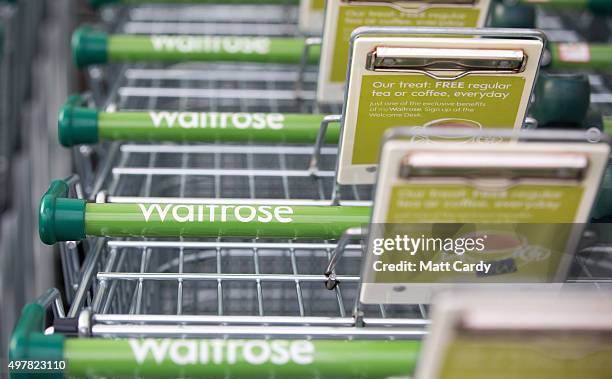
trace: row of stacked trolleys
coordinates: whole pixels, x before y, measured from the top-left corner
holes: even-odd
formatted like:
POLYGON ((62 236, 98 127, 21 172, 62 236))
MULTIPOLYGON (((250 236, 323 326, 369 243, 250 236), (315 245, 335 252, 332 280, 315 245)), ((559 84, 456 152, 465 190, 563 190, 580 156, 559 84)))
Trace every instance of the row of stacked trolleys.
MULTIPOLYGON (((581 378, 612 378, 611 231, 606 222, 612 217, 612 174, 608 133, 612 130, 611 24, 612 2, 601 0, 495 1, 246 1, 92 2, 99 23, 79 27, 72 36, 73 61, 84 73, 88 91, 68 98, 58 117, 59 142, 72 151, 74 175, 51 182, 40 202, 39 229, 42 242, 59 247, 64 287, 47 291, 25 307, 11 337, 9 367, 13 377, 254 377, 581 378), (490 266, 475 273, 453 273, 454 283, 436 273, 404 273, 394 255, 374 251, 380 225, 408 225, 421 236, 424 226, 485 224, 497 243, 481 261, 490 266), (582 291, 556 302, 558 289, 577 286, 582 291), (451 286, 457 293, 433 296, 451 286), (499 225, 515 225, 514 235, 499 225)), ((478 263, 454 257, 462 268, 478 263)))

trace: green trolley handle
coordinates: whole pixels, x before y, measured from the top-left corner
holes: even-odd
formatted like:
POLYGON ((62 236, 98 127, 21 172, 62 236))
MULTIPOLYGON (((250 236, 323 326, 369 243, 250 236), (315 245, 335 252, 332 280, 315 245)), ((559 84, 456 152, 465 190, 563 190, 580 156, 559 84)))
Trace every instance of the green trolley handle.
POLYGON ((35 371, 21 370, 11 370, 10 365, 20 362, 35 361, 46 361, 61 362, 64 358, 64 344, 65 340, 64 336, 58 334, 50 335, 44 335, 46 311, 53 301, 59 297, 59 292, 55 289, 49 290, 35 302, 27 304, 23 309, 12 335, 9 344, 9 371, 11 379, 22 379, 35 377, 39 377, 48 379, 63 378, 64 376, 61 370, 40 371, 38 375, 35 371))
MULTIPOLYGON (((109 35, 103 32, 94 30, 86 24, 74 32, 72 40, 73 57, 77 66, 82 67, 89 65, 116 62, 146 61, 155 62, 216 61, 300 64, 307 43, 304 38, 224 36, 179 36, 157 35, 142 36, 126 35, 109 35)), ((551 57, 549 64, 550 68, 612 69, 612 44, 582 44, 574 46, 574 52, 570 44, 558 43, 550 45, 551 57), (583 51, 576 53, 576 47, 583 51)), ((308 62, 313 64, 319 62, 320 46, 313 45, 308 48, 308 62)))
MULTIPOLYGON (((140 112, 105 112, 81 106, 78 97, 71 97, 60 110, 58 125, 59 140, 63 146, 69 147, 80 144, 93 144, 103 140, 158 141, 179 141, 202 142, 218 141, 231 142, 290 143, 315 143, 324 116, 315 114, 250 113, 202 112, 174 112, 162 111, 140 112)), ((339 123, 333 123, 327 130, 325 143, 336 143, 339 138, 339 123)))
POLYGON ((595 12, 612 13, 612 2, 608 0, 519 0, 520 3, 533 4, 544 6, 555 7, 559 8, 570 7, 578 9, 589 10, 595 12))
POLYGON ((126 339, 80 338, 67 337, 61 334, 44 335, 43 331, 46 307, 38 302, 25 305, 10 342, 9 361, 43 361, 55 368, 60 363, 65 364, 64 369, 41 371, 11 371, 11 378, 51 378, 56 379, 68 377, 141 377, 174 378, 178 377, 235 378, 305 378, 309 377, 332 378, 365 378, 408 377, 414 374, 422 342, 411 340, 314 340, 294 339, 284 340, 242 339, 238 340, 226 339, 158 339, 136 338, 126 339), (197 350, 196 360, 185 361, 185 351, 197 350))
MULTIPOLYGON (((612 45, 608 44, 580 43, 550 43, 549 48, 551 56, 550 63, 546 68, 555 69, 584 69, 607 70, 612 69, 612 45)), ((609 2, 612 6, 612 1, 609 2)))
POLYGON ((89 5, 93 8, 97 8, 105 5, 118 4, 123 4, 127 5, 134 4, 153 4, 158 3, 162 4, 164 3, 168 4, 170 3, 175 4, 179 3, 192 4, 206 4, 210 3, 233 4, 247 4, 276 5, 274 4, 283 5, 294 5, 299 4, 299 0, 226 0, 222 1, 218 0, 89 0, 89 5))
MULTIPOLYGON (((139 61, 173 62, 194 61, 219 61, 297 64, 301 62, 306 40, 302 38, 282 38, 234 36, 211 36, 207 35, 187 36, 154 35, 148 36, 124 35, 109 35, 103 32, 97 31, 86 25, 74 31, 72 39, 72 49, 74 62, 79 67, 95 64, 102 64, 110 62, 139 61)), ((317 64, 320 54, 320 46, 313 46, 309 51, 308 62, 317 64)))
POLYGON ((68 184, 61 179, 52 182, 47 192, 42 196, 39 212, 39 232, 41 240, 48 245, 61 241, 83 240, 86 236, 105 236, 114 237, 135 236, 158 237, 198 237, 279 238, 339 239, 343 232, 352 227, 360 226, 369 222, 370 208, 363 206, 333 206, 234 204, 168 204, 140 203, 126 204, 88 203, 82 199, 68 198, 68 184))

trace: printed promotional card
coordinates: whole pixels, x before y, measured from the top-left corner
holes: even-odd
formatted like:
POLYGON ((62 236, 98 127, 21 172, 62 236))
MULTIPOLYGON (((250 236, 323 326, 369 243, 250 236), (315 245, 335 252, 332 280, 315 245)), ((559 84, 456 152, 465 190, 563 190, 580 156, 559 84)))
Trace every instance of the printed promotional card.
POLYGON ((352 44, 352 59, 349 77, 347 100, 344 109, 338 169, 338 181, 342 184, 367 184, 374 183, 381 142, 386 129, 403 126, 466 128, 478 129, 491 128, 518 129, 522 127, 537 74, 545 40, 541 33, 533 31, 510 31, 501 29, 453 29, 396 28, 384 34, 385 27, 374 31, 364 28, 354 33, 352 44), (456 38, 479 36, 483 38, 456 38), (403 36, 390 36, 401 32, 403 36), (441 36, 446 32, 453 36, 441 36))
POLYGON ((609 298, 592 292, 566 293, 553 293, 549 291, 477 293, 463 294, 454 292, 438 297, 433 305, 432 326, 424 342, 415 375, 415 379, 487 379, 492 378, 521 379, 570 379, 579 378, 602 379, 609 378, 612 371, 612 320, 609 316, 612 311, 612 303, 609 298))
POLYGON ((321 55, 321 62, 318 81, 318 101, 322 103, 342 103, 344 95, 347 67, 349 63, 349 45, 351 34, 356 28, 363 26, 373 27, 377 26, 438 27, 483 27, 487 19, 490 4, 490 0, 469 0, 411 1, 407 0, 381 1, 328 0, 325 13, 325 22, 321 55))
POLYGON ((584 226, 589 217, 609 155, 609 145, 604 143, 501 142, 497 143, 430 141, 417 137, 410 140, 390 140, 383 147, 365 261, 362 272, 363 284, 360 298, 363 303, 427 303, 432 292, 455 286, 504 288, 510 286, 529 287, 564 283, 584 226))
POLYGON ((301 32, 307 35, 320 35, 322 31, 323 27, 325 4, 325 0, 300 0, 299 15, 298 25, 301 32))

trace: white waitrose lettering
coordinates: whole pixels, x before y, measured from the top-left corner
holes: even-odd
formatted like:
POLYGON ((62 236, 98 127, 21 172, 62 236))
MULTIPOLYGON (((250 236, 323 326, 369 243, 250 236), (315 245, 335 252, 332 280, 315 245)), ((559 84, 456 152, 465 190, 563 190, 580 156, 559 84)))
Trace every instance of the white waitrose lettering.
POLYGON ((257 54, 264 55, 270 52, 271 39, 264 37, 245 37, 223 36, 178 36, 158 35, 150 37, 152 46, 155 51, 162 51, 186 53, 196 52, 213 53, 225 52, 231 54, 257 54))
POLYGON ((165 127, 170 128, 177 126, 184 129, 194 129, 199 128, 222 129, 228 128, 245 129, 269 129, 278 130, 284 128, 285 116, 280 113, 248 113, 202 112, 172 112, 162 111, 160 112, 149 112, 150 119, 155 128, 165 127))
POLYGON ((192 222, 205 222, 206 219, 210 222, 221 222, 236 221, 245 223, 257 221, 263 223, 275 222, 284 223, 288 223, 292 222, 293 208, 289 206, 276 206, 262 205, 258 206, 244 205, 231 205, 177 204, 138 204, 145 221, 158 220, 164 223, 170 216, 171 220, 179 223, 192 222))
POLYGON ((135 359, 139 365, 144 365, 150 356, 157 364, 161 364, 168 360, 177 365, 213 364, 218 365, 224 364, 233 365, 243 362, 253 365, 259 365, 270 363, 277 365, 295 364, 300 365, 307 365, 314 362, 315 347, 311 341, 301 340, 274 340, 270 341, 262 340, 176 340, 164 339, 160 340, 152 339, 129 339, 128 341, 135 359))

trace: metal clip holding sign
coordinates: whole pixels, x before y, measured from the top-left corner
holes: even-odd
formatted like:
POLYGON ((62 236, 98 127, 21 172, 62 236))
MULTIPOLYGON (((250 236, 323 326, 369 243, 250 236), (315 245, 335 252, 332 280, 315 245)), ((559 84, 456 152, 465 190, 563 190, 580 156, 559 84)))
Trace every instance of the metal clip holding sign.
POLYGON ((545 41, 544 35, 538 31, 520 29, 389 28, 359 28, 351 38, 351 56, 343 118, 337 176, 339 184, 368 184, 374 182, 380 144, 387 129, 407 125, 417 125, 425 129, 436 126, 472 128, 476 130, 494 128, 520 129, 523 125, 538 72, 545 41))
POLYGON ((465 49, 445 48, 439 49, 425 48, 378 47, 370 53, 366 68, 371 71, 396 72, 412 72, 429 74, 436 78, 455 78, 459 75, 465 75, 471 73, 506 73, 511 72, 516 73, 521 72, 525 69, 526 57, 524 50, 477 49, 465 49), (441 72, 434 76, 433 71, 441 72))
POLYGON ((610 144, 588 142, 589 134, 552 131, 509 131, 499 130, 477 131, 462 129, 422 130, 418 128, 400 128, 390 132, 383 146, 372 214, 361 278, 360 301, 365 304, 376 303, 409 304, 428 303, 433 292, 450 288, 488 288, 552 286, 565 281, 584 227, 589 218, 610 153, 610 144), (481 239, 482 249, 475 252, 456 255, 454 250, 446 251, 439 246, 429 250, 421 248, 413 254, 403 254, 394 249, 374 254, 375 241, 390 238, 396 234, 424 240, 442 235, 454 240, 481 239), (512 266, 514 270, 457 272, 450 267, 463 267, 468 263, 491 264, 495 268, 512 266), (448 272, 438 272, 429 268, 442 262, 451 262, 448 272), (406 267, 412 261, 415 268, 398 273, 397 262, 406 267), (392 272, 386 270, 384 265, 394 265, 392 272), (479 141, 495 139, 502 142, 495 143, 479 141), (433 232, 439 226, 445 233, 433 232), (462 138, 464 143, 457 143, 456 138, 462 138), (446 234, 449 225, 452 233, 446 234))
POLYGON ((325 14, 325 24, 323 34, 323 44, 321 50, 321 62, 318 81, 317 100, 322 103, 339 103, 343 101, 347 68, 349 61, 349 45, 351 38, 351 33, 356 29, 363 26, 382 27, 387 26, 420 27, 484 27, 489 11, 491 0, 401 0, 389 1, 377 0, 373 1, 337 0, 327 0, 325 14))

